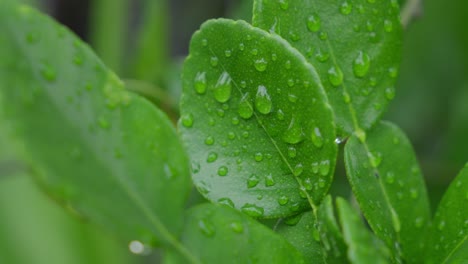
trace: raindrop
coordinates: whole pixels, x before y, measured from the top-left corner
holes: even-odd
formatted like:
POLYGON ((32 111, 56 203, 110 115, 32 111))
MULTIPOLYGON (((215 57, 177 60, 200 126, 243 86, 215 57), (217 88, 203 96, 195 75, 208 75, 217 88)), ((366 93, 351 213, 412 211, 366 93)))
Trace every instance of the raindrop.
POLYGON ((389 184, 393 184, 395 181, 395 176, 393 172, 388 172, 386 175, 386 182, 389 184))
POLYGON ((239 118, 235 117, 234 116, 231 120, 231 123, 234 125, 238 125, 240 122, 239 118))
POLYGON ((446 224, 445 221, 442 220, 438 225, 437 227, 439 231, 441 231, 445 228, 446 224))
POLYGON ((415 220, 415 227, 417 228, 421 228, 424 224, 424 218, 420 217, 417 217, 415 220))
POLYGON ((280 109, 277 111, 277 116, 278 120, 282 120, 281 121, 285 119, 285 115, 283 111, 280 109))
POLYGON ((252 49, 251 52, 252 55, 257 55, 258 53, 258 49, 252 49))
POLYGON ((231 57, 232 55, 232 51, 230 50, 226 50, 225 53, 226 58, 227 57, 231 57))
POLYGON ((319 172, 320 166, 318 162, 315 162, 311 164, 312 170, 313 173, 316 174, 319 172))
POLYGON ((370 163, 373 168, 377 168, 381 163, 382 159, 382 154, 378 152, 376 153, 368 152, 368 158, 369 156, 370 163))
POLYGON ((388 100, 392 100, 395 96, 395 88, 393 87, 388 87, 387 89, 386 87, 385 94, 385 95, 388 100))
POLYGON ((251 104, 250 103, 250 98, 249 93, 245 93, 242 97, 239 104, 238 112, 239 116, 245 119, 249 119, 253 114, 253 108, 251 104))
POLYGON ((392 21, 389 20, 385 20, 384 23, 384 30, 389 33, 393 31, 393 25, 392 21))
POLYGON ((327 32, 323 32, 323 31, 319 33, 319 38, 322 40, 326 40, 328 37, 328 33, 327 32))
POLYGON ((98 121, 98 123, 101 128, 106 129, 110 128, 110 124, 104 117, 100 117, 98 121))
POLYGON ((296 41, 300 40, 300 36, 295 32, 294 31, 290 31, 289 33, 290 39, 294 42, 298 42, 296 41))
POLYGON ((212 237, 214 236, 216 232, 215 228, 212 223, 205 219, 201 219, 200 221, 199 219, 198 225, 199 229, 202 233, 203 234, 208 237, 212 237))
POLYGON ((414 199, 417 199, 419 195, 419 193, 417 189, 412 188, 410 191, 410 197, 414 199))
POLYGON ((263 114, 267 114, 271 112, 272 108, 272 102, 267 90, 265 86, 262 85, 258 86, 258 87, 255 99, 255 106, 258 111, 263 114))
POLYGON ((214 56, 215 57, 211 57, 210 60, 210 64, 214 67, 216 67, 217 66, 219 61, 218 57, 214 56))
POLYGON ((306 190, 311 191, 313 189, 313 185, 311 179, 312 178, 306 178, 302 183, 306 190))
POLYGON ((294 86, 295 83, 293 79, 289 79, 287 82, 288 86, 290 87, 294 86))
POLYGON ((55 81, 56 79, 56 73, 54 69, 48 64, 43 64, 40 71, 42 76, 46 81, 51 82, 55 81))
POLYGON ((343 78, 344 78, 343 74, 341 70, 338 66, 332 66, 328 71, 328 78, 331 84, 336 87, 340 86, 343 82, 343 78))
POLYGON ((398 76, 398 69, 394 67, 390 67, 388 70, 389 77, 393 78, 397 78, 398 76))
POLYGON ((287 60, 285 64, 285 68, 287 69, 291 69, 291 61, 287 60))
POLYGON ((206 136, 205 143, 207 145, 213 145, 215 141, 213 137, 212 136, 208 136, 207 138, 206 136))
POLYGON ((218 168, 218 172, 217 172, 219 176, 226 176, 228 173, 228 168, 226 166, 222 166, 218 168))
POLYGON ((256 154, 255 152, 255 159, 258 163, 259 162, 263 160, 263 154, 261 152, 257 152, 256 154))
POLYGON ((252 188, 258 185, 259 181, 260 181, 258 177, 254 174, 253 174, 248 178, 247 183, 248 188, 252 188))
POLYGON ((351 13, 352 9, 352 5, 346 1, 344 2, 343 2, 340 8, 340 12, 344 15, 347 15, 351 13))
POLYGON ((319 167, 319 171, 320 175, 325 176, 327 176, 329 174, 330 170, 330 161, 328 160, 323 160, 325 161, 321 161, 319 167))
POLYGON ((236 138, 236 134, 234 132, 230 131, 229 133, 228 131, 228 137, 231 141, 232 140, 236 138))
POLYGON ((284 134, 282 138, 284 142, 292 144, 296 144, 304 140, 304 136, 302 128, 299 123, 294 117, 291 120, 289 125, 284 134))
POLYGON ((297 151, 295 147, 290 146, 288 149, 288 156, 291 158, 293 158, 297 156, 297 151))
POLYGON ((205 160, 209 163, 211 163, 217 160, 218 156, 218 154, 214 152, 210 152, 208 155, 207 160, 205 160))
POLYGON ((263 58, 259 59, 254 62, 254 65, 257 71, 262 72, 266 70, 268 62, 267 64, 267 61, 263 58))
POLYGON ((361 78, 365 76, 368 72, 370 67, 370 58, 368 54, 361 51, 359 51, 357 58, 354 60, 353 69, 355 76, 361 78))
POLYGON ((328 52, 321 51, 323 50, 319 48, 319 50, 318 48, 315 56, 316 58, 319 62, 325 62, 329 59, 330 55, 328 52))
POLYGON ((243 233, 244 228, 242 224, 242 223, 235 221, 237 222, 232 222, 230 225, 231 230, 232 230, 236 233, 240 234, 243 233))
POLYGON ((288 96, 288 100, 292 103, 296 103, 298 99, 298 98, 295 94, 289 93, 288 96))
POLYGON ((245 47, 244 43, 240 43, 239 46, 239 50, 242 51, 246 48, 245 47))
POLYGON ((232 208, 235 208, 235 206, 233 202, 230 198, 225 197, 223 198, 218 199, 218 203, 224 205, 228 206, 232 208))
POLYGON ((279 197, 278 200, 278 204, 282 205, 286 205, 289 201, 289 198, 288 197, 283 195, 284 196, 279 197))
POLYGON ((280 8, 283 10, 287 10, 289 7, 289 0, 279 0, 280 8))
POLYGON ((268 174, 265 178, 265 186, 268 187, 274 186, 276 183, 274 179, 273 178, 272 174, 268 174))
POLYGON ((274 61, 278 60, 277 59, 277 54, 276 53, 272 53, 271 55, 271 59, 274 61))
POLYGON ((319 128, 317 127, 315 127, 312 133, 312 134, 311 138, 313 143, 315 147, 320 148, 322 148, 324 143, 323 137, 319 128))
POLYGON ((223 72, 220 76, 215 86, 214 92, 214 96, 217 101, 221 103, 227 102, 230 98, 231 97, 232 87, 231 83, 232 79, 231 78, 227 72, 223 72))
POLYGON ((293 171, 294 176, 298 177, 299 176, 303 173, 303 169, 304 169, 302 164, 300 163, 296 165, 293 171))
POLYGON ((182 122, 183 126, 189 128, 193 126, 193 115, 190 113, 182 115, 182 122))
POLYGON ((261 207, 257 206, 253 204, 246 203, 241 209, 241 211, 248 215, 252 217, 259 217, 263 216, 264 212, 264 209, 261 207))

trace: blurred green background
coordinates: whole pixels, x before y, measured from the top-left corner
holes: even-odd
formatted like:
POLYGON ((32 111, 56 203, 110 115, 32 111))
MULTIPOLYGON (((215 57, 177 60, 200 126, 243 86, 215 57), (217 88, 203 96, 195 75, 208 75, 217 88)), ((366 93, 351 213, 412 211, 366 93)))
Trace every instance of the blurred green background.
MULTIPOLYGON (((437 204, 446 187, 468 160, 468 29, 466 21, 468 2, 461 0, 444 1, 438 0, 425 0, 418 15, 405 31, 403 57, 397 89, 397 95, 384 118, 395 122, 406 132, 413 144, 425 175, 433 209, 437 204)), ((177 102, 180 92, 179 71, 192 34, 206 18, 227 17, 250 20, 251 14, 251 0, 240 1, 202 0, 87 0, 21 0, 26 3, 35 6, 65 24, 91 45, 106 63, 123 78, 127 81, 129 88, 147 97, 166 111, 174 121, 178 117, 177 102)), ((15 158, 14 150, 4 136, 8 129, 0 123, 0 263, 16 264, 133 263, 156 263, 161 258, 158 251, 139 256, 130 253, 127 242, 122 241, 73 216, 46 197, 34 184, 27 171, 15 158)), ((343 179, 342 170, 337 169, 338 182, 343 179)), ((338 189, 335 193, 344 193, 338 189)))

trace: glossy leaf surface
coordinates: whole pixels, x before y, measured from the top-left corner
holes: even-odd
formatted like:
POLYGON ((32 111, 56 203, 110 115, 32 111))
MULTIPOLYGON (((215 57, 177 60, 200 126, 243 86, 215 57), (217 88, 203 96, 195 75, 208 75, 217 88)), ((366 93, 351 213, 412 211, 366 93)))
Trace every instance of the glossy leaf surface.
MULTIPOLYGON (((202 263, 263 263, 267 264, 274 263, 305 263, 304 259, 297 249, 290 244, 282 237, 266 227, 242 213, 224 205, 202 204, 189 210, 186 215, 186 224, 182 235, 181 240, 185 247, 202 263)), ((166 256, 165 263, 186 263, 185 260, 172 252, 169 252, 166 256)))
POLYGON ((308 263, 314 263, 318 264, 323 263, 329 263, 325 262, 323 248, 321 244, 319 235, 315 218, 311 210, 309 211, 298 215, 279 220, 280 221, 275 227, 275 231, 282 236, 302 253, 308 263))
POLYGON ((338 215, 343 234, 344 240, 348 247, 348 253, 347 255, 350 262, 356 264, 365 264, 390 263, 389 259, 390 251, 385 246, 383 242, 376 237, 366 228, 359 215, 350 205, 347 201, 341 198, 337 198, 336 202, 338 215))
POLYGON ((190 47, 190 55, 186 61, 183 73, 183 95, 181 101, 181 118, 179 126, 192 161, 193 179, 200 192, 211 201, 228 204, 243 211, 251 216, 270 218, 292 215, 320 201, 329 189, 335 165, 337 147, 334 143, 335 135, 332 113, 317 74, 304 58, 283 39, 251 26, 244 22, 221 19, 206 22, 193 36, 190 47))
POLYGON ((88 47, 66 29, 45 16, 25 6, 21 6, 9 1, 1 1, 0 6, 0 58, 0 120, 12 127, 13 136, 22 148, 22 158, 30 164, 38 182, 51 196, 75 212, 116 233, 127 240, 136 240, 152 245, 159 242, 174 243, 174 236, 182 226, 183 209, 190 185, 188 161, 171 123, 163 114, 144 99, 125 91, 122 83, 92 52, 88 47))
POLYGON ((367 139, 362 143, 355 135, 349 139, 345 147, 345 159, 347 175, 357 200, 369 224, 377 235, 393 250, 395 259, 403 258, 410 263, 420 263, 424 250, 425 235, 430 216, 428 199, 424 181, 410 142, 399 128, 388 122, 382 122, 367 133, 367 139))
POLYGON ((396 0, 386 1, 363 1, 353 0, 339 1, 281 0, 277 1, 267 0, 256 0, 254 4, 253 25, 259 27, 281 36, 286 39, 306 57, 310 63, 316 67, 335 113, 336 122, 341 134, 353 134, 368 129, 378 120, 385 109, 389 101, 393 99, 395 92, 394 86, 398 73, 401 45, 401 27, 399 19, 399 8, 396 0))
POLYGON ((426 263, 465 263, 468 258, 468 169, 468 163, 465 167, 450 185, 438 207, 431 230, 431 238, 428 247, 426 259, 426 263))

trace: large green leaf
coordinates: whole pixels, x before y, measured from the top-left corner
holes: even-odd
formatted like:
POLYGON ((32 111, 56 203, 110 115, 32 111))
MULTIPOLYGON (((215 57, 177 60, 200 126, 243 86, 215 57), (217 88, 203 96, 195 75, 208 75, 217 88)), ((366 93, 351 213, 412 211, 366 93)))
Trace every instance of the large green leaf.
POLYGON ((306 63, 305 59, 286 42, 277 36, 271 35, 244 22, 221 19, 207 22, 193 36, 190 47, 190 55, 186 61, 183 73, 183 95, 181 101, 181 114, 180 129, 192 160, 193 168, 193 179, 200 192, 211 201, 227 203, 255 217, 279 217, 294 214, 320 201, 329 189, 335 165, 337 147, 334 143, 335 135, 332 113, 318 77, 313 67, 306 63))
MULTIPOLYGON (((203 204, 189 210, 186 215, 186 224, 181 239, 186 248, 202 263, 253 263, 264 264, 276 263, 280 264, 285 263, 305 263, 304 257, 281 236, 247 216, 233 209, 223 205, 203 204)), ((166 256, 165 263, 187 263, 184 259, 175 254, 171 251, 166 256)))
POLYGON ((306 56, 309 62, 316 67, 335 113, 336 121, 341 134, 361 133, 369 128, 378 120, 395 93, 394 87, 399 65, 401 45, 401 27, 399 19, 399 9, 397 0, 377 1, 347 0, 343 1, 285 0, 256 0, 254 4, 253 24, 261 28, 280 35, 306 56))
POLYGON ((349 263, 347 256, 348 247, 345 243, 342 233, 335 215, 332 199, 330 195, 329 195, 324 198, 319 208, 317 219, 318 227, 320 235, 321 241, 326 252, 326 263, 331 264, 335 263, 340 264, 349 263))
POLYGON ((366 227, 357 213, 349 204, 346 200, 338 197, 336 201, 338 215, 343 234, 344 240, 348 247, 348 258, 351 263, 358 264, 364 264, 389 263, 390 251, 385 247, 384 243, 372 234, 366 227))
POLYGON ((431 232, 431 238, 427 248, 426 263, 465 263, 468 259, 468 170, 468 163, 465 167, 454 180, 446 192, 439 205, 435 216, 431 232))
POLYGON ((426 229, 430 216, 428 199, 424 181, 410 142, 401 130, 393 124, 386 122, 381 122, 367 134, 367 139, 362 142, 355 136, 351 137, 345 147, 345 159, 347 175, 357 200, 368 222, 376 234, 385 241, 393 251, 396 259, 400 259, 401 254, 408 263, 420 263, 423 255, 426 229))
POLYGON ((156 109, 147 101, 135 95, 126 92, 121 81, 105 67, 89 48, 67 30, 50 19, 29 8, 3 0, 0 4, 0 86, 0 121, 11 124, 13 135, 23 148, 22 156, 31 166, 39 183, 52 196, 85 217, 117 233, 126 240, 139 240, 144 243, 154 244, 160 241, 175 245, 174 236, 182 226, 183 209, 190 185, 188 161, 172 125, 162 112, 156 109))
POLYGON ((281 235, 301 252, 308 263, 314 263, 318 264, 322 263, 326 263, 323 248, 321 244, 316 222, 315 217, 312 211, 310 211, 284 219, 280 219, 278 223, 275 226, 274 230, 281 235))

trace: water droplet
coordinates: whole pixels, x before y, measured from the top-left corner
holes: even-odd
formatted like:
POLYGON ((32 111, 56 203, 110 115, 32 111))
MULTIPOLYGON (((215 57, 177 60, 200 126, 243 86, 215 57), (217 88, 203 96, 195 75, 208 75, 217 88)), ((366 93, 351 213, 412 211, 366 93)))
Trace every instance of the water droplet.
POLYGON ((298 98, 295 94, 289 93, 288 96, 288 100, 292 103, 296 103, 298 99, 298 98))
POLYGON ((98 123, 101 128, 106 129, 110 128, 110 124, 104 117, 100 117, 98 121, 98 123))
POLYGON ((291 69, 291 61, 289 60, 288 59, 285 63, 285 68, 287 69, 291 69))
POLYGON ((260 72, 262 72, 266 70, 268 62, 263 58, 259 59, 257 59, 254 63, 255 69, 260 72))
POLYGON ((361 51, 359 51, 357 58, 354 60, 353 69, 355 76, 361 78, 365 76, 368 72, 370 67, 370 58, 368 54, 361 51))
POLYGON ((369 156, 370 163, 373 168, 377 168, 381 163, 382 159, 382 154, 378 152, 376 153, 368 152, 368 158, 369 156))
POLYGON ((249 93, 245 93, 242 97, 239 104, 238 112, 239 116, 245 119, 249 119, 253 114, 253 108, 251 104, 250 103, 250 98, 249 93))
POLYGON ((208 136, 207 138, 206 136, 205 143, 207 145, 213 145, 215 141, 213 137, 212 136, 208 136))
POLYGON ((230 98, 231 97, 232 87, 231 83, 232 79, 231 78, 227 72, 223 72, 220 76, 215 86, 214 92, 214 96, 217 101, 221 103, 227 102, 230 98))
POLYGON ((324 140, 320 130, 318 127, 315 127, 312 133, 312 137, 311 138, 313 143, 315 147, 320 148, 322 148, 324 143, 324 140))
POLYGON ((437 227, 439 231, 441 231, 445 228, 446 224, 445 221, 442 220, 438 225, 437 227))
POLYGON ((311 191, 313 188, 313 186, 311 178, 306 178, 302 183, 306 190, 311 191))
POLYGON ((304 136, 302 128, 298 121, 293 117, 291 120, 289 125, 282 138, 284 142, 292 144, 296 144, 304 140, 304 136))
POLYGON ((258 177, 254 174, 253 174, 248 178, 247 183, 248 188, 252 188, 258 185, 259 181, 260 181, 258 177))
POLYGON ((249 132, 248 131, 244 131, 243 133, 242 131, 242 135, 244 138, 248 138, 249 136, 249 132))
POLYGON ((392 21, 389 20, 385 20, 384 23, 384 30, 389 33, 393 31, 393 25, 392 21))
POLYGON ((264 209, 261 207, 257 206, 253 204, 246 203, 241 209, 241 211, 248 215, 252 217, 259 217, 263 216, 264 212, 264 209))
POLYGON ((214 56, 215 57, 211 57, 210 60, 210 64, 214 67, 216 67, 217 66, 219 61, 218 57, 214 56))
POLYGON ((56 79, 56 73, 54 69, 48 64, 43 64, 40 71, 42 76, 46 81, 51 82, 55 81, 56 79))
POLYGON ((246 48, 245 47, 244 43, 240 43, 239 46, 239 50, 242 51, 246 48))
POLYGON ((231 57, 232 55, 232 51, 230 50, 226 50, 225 53, 225 57, 231 57))
POLYGON ((320 175, 325 176, 327 176, 329 174, 330 170, 330 161, 328 160, 323 160, 325 161, 321 161, 319 167, 319 171, 320 175))
POLYGON ((37 43, 40 39, 40 36, 38 32, 31 32, 26 35, 26 41, 31 44, 37 43))
POLYGON ((140 255, 144 254, 145 250, 145 247, 143 243, 139 241, 135 240, 134 240, 130 242, 128 246, 131 253, 138 255, 140 255))
POLYGON ((232 208, 235 208, 235 206, 233 202, 230 198, 225 197, 223 198, 218 199, 218 203, 224 205, 228 206, 232 208))
POLYGON ((297 151, 295 147, 290 146, 288 149, 288 156, 292 158, 296 157, 297 155, 297 151))
POLYGON ((393 172, 388 172, 386 175, 386 182, 389 184, 393 184, 395 181, 395 176, 393 172))
POLYGON ((294 86, 295 83, 293 79, 289 79, 287 82, 288 86, 290 87, 294 86))
POLYGON ((416 228, 421 228, 424 224, 424 218, 420 217, 418 217, 415 219, 415 223, 414 223, 416 228))
POLYGON ((241 222, 234 221, 236 222, 232 222, 230 225, 231 230, 235 232, 235 233, 239 233, 239 234, 243 233, 244 229, 244 228, 241 222))
POLYGON ((200 221, 199 219, 198 225, 199 229, 202 233, 203 234, 208 237, 212 237, 215 235, 216 231, 214 225, 209 221, 205 219, 201 219, 200 221))
POLYGON ((263 160, 263 154, 261 152, 257 152, 256 154, 255 152, 255 161, 259 162, 263 160))
POLYGON ((76 54, 73 59, 73 63, 78 66, 81 66, 83 63, 83 59, 80 55, 76 54))
POLYGON ((393 78, 397 78, 398 76, 398 69, 394 67, 390 67, 388 70, 389 77, 393 78))
POLYGON ((388 87, 387 89, 386 87, 385 94, 385 95, 388 100, 392 100, 395 96, 395 88, 393 87, 388 87))
POLYGON ((284 196, 279 197, 278 200, 278 204, 282 205, 286 205, 289 201, 289 198, 288 197, 283 195, 284 196))
POLYGON ((322 51, 323 50, 319 48, 319 50, 318 48, 315 56, 318 61, 324 63, 322 62, 326 62, 329 59, 330 55, 328 52, 322 51))
POLYGON ((410 197, 414 199, 417 199, 419 195, 419 193, 417 189, 411 188, 410 193, 410 197))
POLYGON ((319 168, 320 166, 318 162, 315 162, 311 164, 312 170, 313 173, 316 174, 319 172, 319 168))
POLYGON ((319 39, 324 40, 328 39, 328 33, 327 32, 323 32, 323 31, 319 33, 319 39))
POLYGON ((352 9, 352 5, 346 1, 344 2, 343 2, 340 8, 340 12, 344 15, 347 15, 351 13, 352 9))
POLYGON ((207 160, 208 163, 211 163, 217 160, 218 156, 218 154, 214 152, 210 152, 208 155, 207 160))
POLYGON ((304 169, 302 164, 300 163, 296 165, 293 171, 294 176, 298 177, 299 176, 303 173, 303 169, 304 169))
POLYGON ((193 115, 190 113, 182 115, 182 122, 183 126, 189 128, 193 126, 193 115))
POLYGON ((294 31, 290 31, 289 34, 290 39, 294 42, 296 42, 300 40, 300 37, 298 33, 294 31))
POLYGON ((282 121, 283 120, 285 119, 285 115, 283 111, 280 109, 277 111, 277 116, 278 120, 282 121))
POLYGON ((205 47, 209 44, 208 43, 207 39, 202 39, 202 46, 206 46, 205 47))
POLYGON ((265 178, 265 186, 268 187, 274 186, 276 183, 274 179, 273 178, 272 174, 268 174, 265 178))
POLYGON ((338 66, 332 66, 328 71, 328 78, 331 84, 336 87, 340 86, 343 82, 343 78, 344 78, 343 74, 341 70, 338 66))
POLYGON ((283 10, 287 10, 289 7, 289 0, 279 0, 280 8, 283 10))
POLYGON ((267 90, 265 86, 262 85, 258 86, 258 87, 255 99, 255 106, 258 111, 263 114, 267 114, 271 112, 272 108, 272 102, 267 90))
POLYGON ((223 166, 219 167, 217 172, 219 176, 226 176, 228 173, 228 168, 226 166, 223 166))
POLYGON ((258 53, 258 49, 252 49, 251 52, 252 55, 257 55, 258 53))

